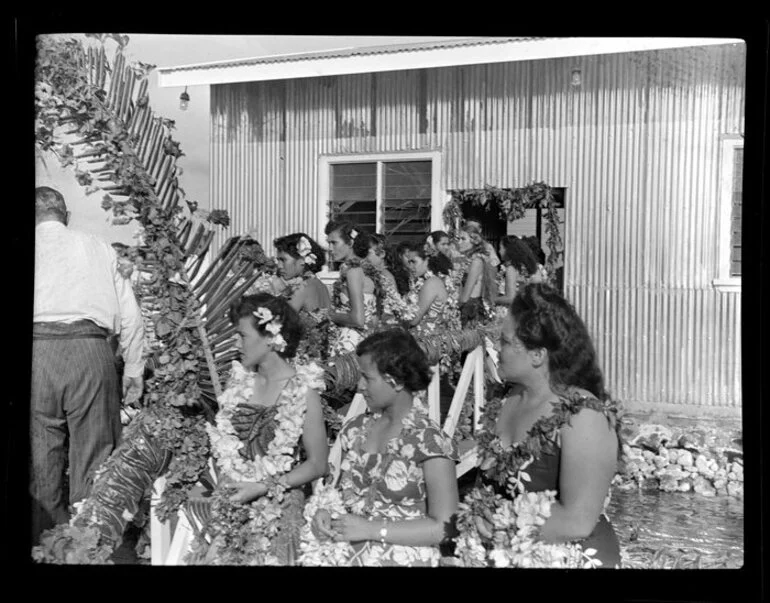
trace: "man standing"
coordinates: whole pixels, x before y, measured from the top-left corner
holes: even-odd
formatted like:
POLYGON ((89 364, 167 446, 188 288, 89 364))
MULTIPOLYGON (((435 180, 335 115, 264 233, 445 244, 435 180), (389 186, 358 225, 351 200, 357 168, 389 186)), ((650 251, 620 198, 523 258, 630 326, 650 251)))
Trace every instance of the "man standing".
POLYGON ((31 478, 33 544, 37 543, 41 531, 69 520, 68 505, 87 497, 95 471, 117 445, 121 429, 120 417, 121 391, 115 364, 115 357, 106 337, 112 333, 117 336, 125 362, 121 395, 130 401, 140 398, 143 388, 143 330, 141 313, 129 281, 119 273, 116 253, 110 245, 96 237, 68 229, 69 213, 62 194, 49 187, 38 187, 35 192, 36 229, 31 414, 32 471, 31 478), (69 464, 69 502, 64 491, 65 467, 69 464))

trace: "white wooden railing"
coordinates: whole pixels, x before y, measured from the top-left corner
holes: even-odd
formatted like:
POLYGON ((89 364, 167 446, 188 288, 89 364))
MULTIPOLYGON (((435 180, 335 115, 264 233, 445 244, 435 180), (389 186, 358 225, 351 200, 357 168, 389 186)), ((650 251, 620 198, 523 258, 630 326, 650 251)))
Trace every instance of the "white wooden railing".
MULTIPOLYGON (((197 530, 202 527, 193 515, 182 509, 178 512, 172 538, 171 522, 159 522, 156 513, 156 506, 165 485, 165 477, 160 477, 155 482, 153 495, 151 499, 151 565, 181 565, 183 557, 189 549, 196 530, 190 522, 195 522, 197 530)), ((484 346, 479 346, 467 354, 448 412, 442 428, 448 436, 454 435, 468 390, 473 385, 474 398, 473 417, 474 434, 480 427, 480 414, 485 400, 485 367, 493 379, 497 379, 496 363, 491 355, 486 354, 484 346)), ((433 377, 427 392, 429 416, 438 423, 440 419, 440 393, 438 364, 433 370, 433 377)), ((477 458, 475 445, 463 453, 456 467, 456 476, 460 477, 475 466, 477 458)), ((339 437, 330 448, 329 461, 334 484, 339 477, 341 460, 341 445, 339 437)), ((361 394, 355 394, 344 420, 345 423, 366 410, 366 402, 361 394)), ((312 485, 315 492, 323 480, 319 479, 312 485)))

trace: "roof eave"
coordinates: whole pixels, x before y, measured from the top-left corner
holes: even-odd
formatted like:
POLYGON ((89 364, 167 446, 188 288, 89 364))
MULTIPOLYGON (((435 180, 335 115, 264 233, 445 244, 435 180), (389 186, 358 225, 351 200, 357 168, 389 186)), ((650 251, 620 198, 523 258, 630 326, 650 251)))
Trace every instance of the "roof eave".
POLYGON ((504 43, 475 45, 467 47, 416 49, 402 52, 367 54, 336 57, 323 56, 294 60, 281 60, 276 57, 269 62, 247 64, 242 62, 211 63, 173 67, 158 68, 158 87, 172 87, 223 84, 242 82, 277 80, 442 67, 545 59, 699 46, 742 43, 741 39, 705 38, 550 38, 548 39, 513 41, 504 43))

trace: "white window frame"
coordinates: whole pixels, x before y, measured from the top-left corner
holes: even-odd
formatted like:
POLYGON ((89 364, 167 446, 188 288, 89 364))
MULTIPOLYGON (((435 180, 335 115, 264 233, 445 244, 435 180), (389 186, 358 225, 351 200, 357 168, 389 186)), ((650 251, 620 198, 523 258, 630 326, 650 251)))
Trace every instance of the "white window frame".
MULTIPOLYGON (((381 216, 382 162, 407 161, 431 161, 431 231, 443 229, 442 211, 448 198, 440 188, 442 169, 442 159, 440 151, 411 151, 409 152, 361 154, 346 154, 324 155, 319 157, 318 199, 323 209, 318 229, 320 237, 319 242, 325 247, 324 230, 328 220, 328 213, 330 193, 330 176, 331 166, 336 164, 365 163, 377 162, 377 180, 376 223, 379 227, 381 216)), ((317 276, 326 284, 333 283, 339 276, 339 271, 328 271, 328 265, 317 276)))
POLYGON ((718 255, 718 276, 711 282, 716 290, 726 292, 741 292, 742 277, 731 276, 731 252, 732 246, 731 235, 732 213, 732 188, 734 172, 734 153, 736 149, 744 147, 744 138, 739 135, 725 135, 721 137, 720 146, 721 156, 719 174, 720 172, 719 205, 719 214, 717 223, 718 255))

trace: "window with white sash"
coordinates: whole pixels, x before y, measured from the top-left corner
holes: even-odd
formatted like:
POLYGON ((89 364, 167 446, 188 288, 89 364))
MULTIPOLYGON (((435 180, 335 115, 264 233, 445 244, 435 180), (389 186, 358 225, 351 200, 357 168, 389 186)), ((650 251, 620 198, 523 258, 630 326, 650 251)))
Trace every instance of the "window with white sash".
POLYGON ((722 138, 721 149, 720 182, 720 211, 718 225, 719 232, 718 253, 718 277, 712 282, 717 289, 725 291, 740 291, 742 270, 742 192, 744 144, 742 136, 731 136, 722 138))
POLYGON ((409 240, 423 240, 431 231, 443 228, 441 217, 444 199, 439 190, 440 156, 438 152, 410 153, 322 157, 320 161, 320 198, 326 208, 326 219, 321 227, 322 233, 328 219, 347 220, 360 227, 363 231, 384 234, 393 243, 409 240))

